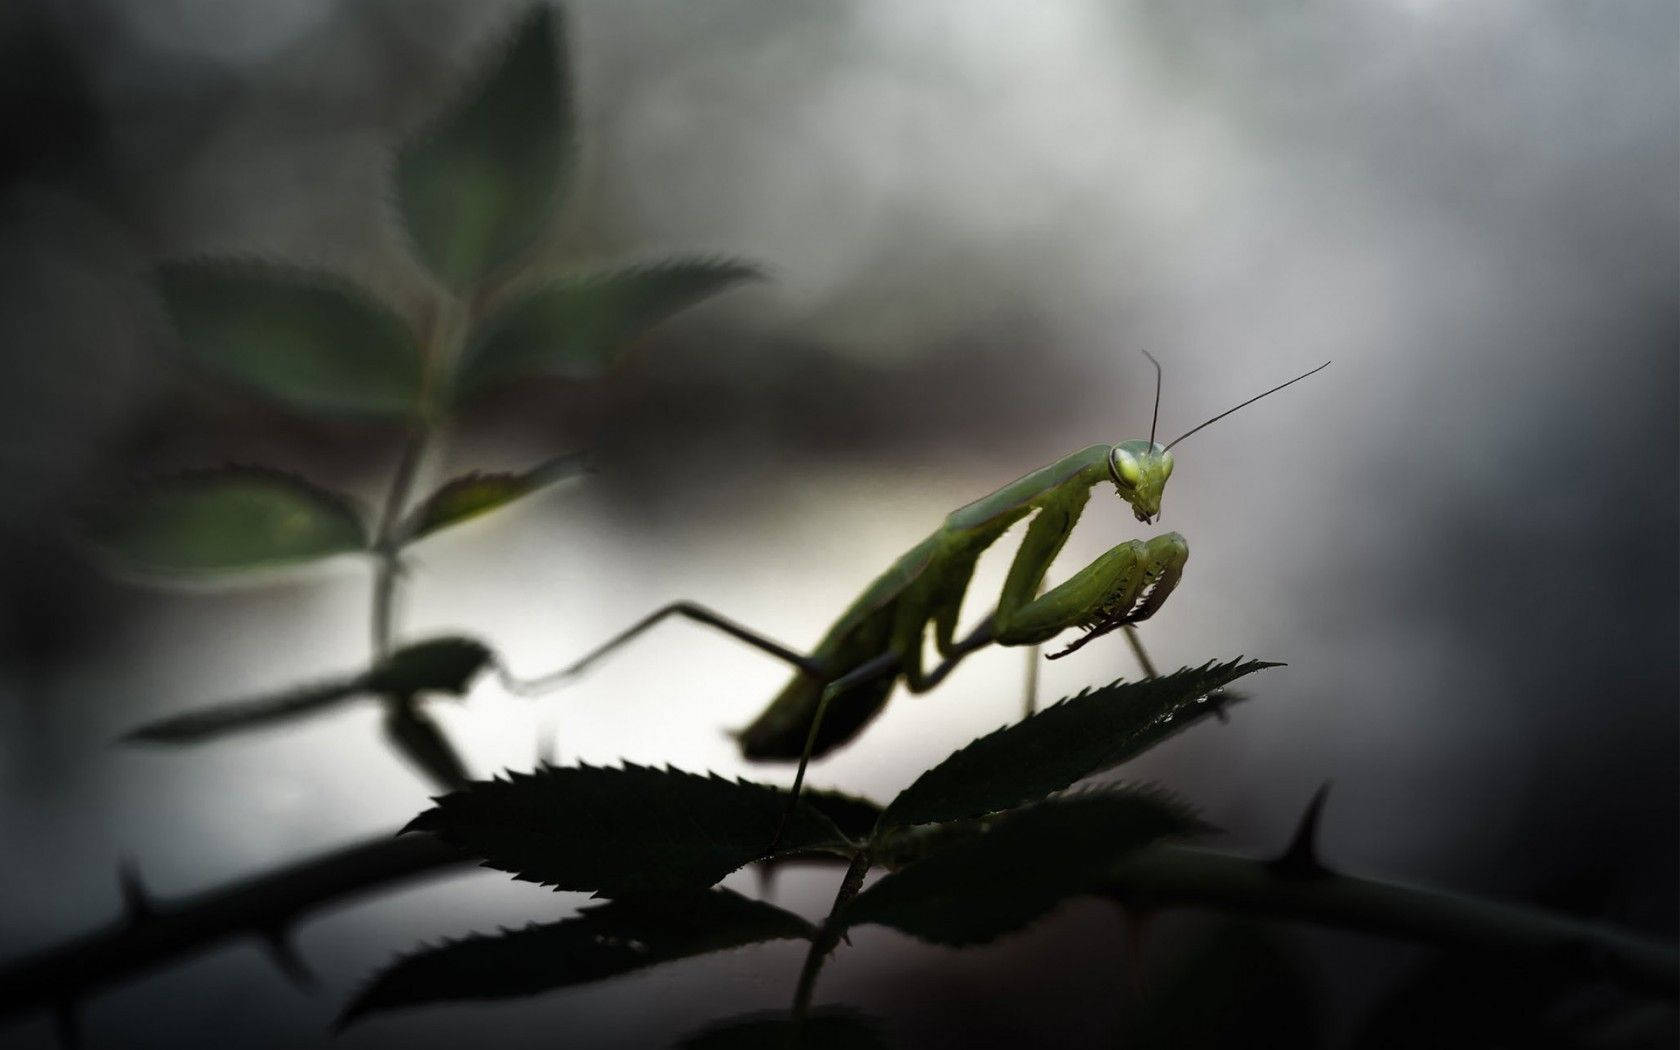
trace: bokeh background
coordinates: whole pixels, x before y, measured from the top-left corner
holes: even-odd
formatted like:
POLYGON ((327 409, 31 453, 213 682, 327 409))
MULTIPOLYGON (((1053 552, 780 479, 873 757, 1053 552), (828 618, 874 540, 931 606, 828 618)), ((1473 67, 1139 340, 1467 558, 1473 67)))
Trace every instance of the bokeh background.
MULTIPOLYGON (((1195 800, 1236 850, 1277 850, 1315 786, 1334 781, 1323 845, 1338 867, 1576 909, 1672 939, 1676 933, 1680 463, 1680 99, 1673 4, 1529 1, 1248 4, 573 0, 566 9, 583 140, 581 176, 544 255, 556 268, 716 251, 760 262, 773 278, 683 315, 602 383, 533 385, 480 406, 426 471, 522 466, 559 450, 594 448, 600 473, 419 547, 404 631, 465 630, 491 640, 522 673, 547 671, 671 597, 698 598, 796 645, 808 645, 869 578, 956 507, 1074 448, 1147 433, 1152 351, 1165 363, 1165 436, 1328 358, 1330 370, 1186 442, 1161 520, 1191 542, 1188 576, 1144 636, 1167 666, 1244 653, 1283 661, 1227 726, 1202 726, 1128 769, 1195 800)), ((299 420, 175 365, 147 267, 163 256, 241 253, 332 267, 417 313, 427 285, 405 256, 385 185, 392 144, 438 106, 521 7, 426 0, 12 0, 0 16, 0 959, 57 941, 116 914, 118 861, 130 857, 159 895, 200 889, 396 826, 425 805, 429 787, 381 745, 372 708, 193 751, 120 750, 112 739, 147 717, 357 667, 366 660, 367 567, 347 562, 260 586, 165 592, 102 578, 64 538, 71 513, 141 472, 235 460, 293 467, 376 499, 397 450, 389 432, 299 420)), ((90 1046, 318 1046, 343 996, 393 952, 425 938, 564 914, 581 901, 475 872, 329 912, 303 927, 301 945, 326 987, 298 992, 253 947, 231 947, 96 996, 81 1011, 90 1046)), ((829 964, 818 995, 878 1014, 907 1045, 1118 1045, 1129 994, 1121 917, 1089 901, 1068 906, 1010 942, 957 954, 866 929, 829 964)), ((557 724, 559 756, 786 777, 741 764, 721 730, 746 723, 783 680, 781 668, 699 629, 673 624, 542 705, 481 688, 435 711, 482 774, 531 765, 537 734, 557 724)), ((657 1046, 719 1015, 786 1003, 800 953, 783 943, 526 1002, 392 1014, 351 1030, 335 1046, 657 1046)), ((1018 712, 1023 656, 979 654, 933 695, 898 698, 857 745, 816 766, 813 780, 885 799, 928 763, 1018 712)), ((1373 938, 1274 929, 1274 945, 1311 990, 1326 1045, 1350 1045, 1378 1003, 1435 957, 1373 938)), ((1140 527, 1100 491, 1055 571, 1063 575, 1140 527)), ((1117 641, 1044 668, 1051 697, 1137 671, 1117 641)), ((1208 925, 1178 917, 1159 923, 1144 955, 1160 981, 1208 925)), ((834 872, 787 872, 776 900, 812 916, 826 908, 834 872)), ((0 1030, 6 1045, 50 1046, 50 1025, 34 1018, 0 1030)), ((976 594, 1002 582, 1002 553, 982 563, 976 594)))

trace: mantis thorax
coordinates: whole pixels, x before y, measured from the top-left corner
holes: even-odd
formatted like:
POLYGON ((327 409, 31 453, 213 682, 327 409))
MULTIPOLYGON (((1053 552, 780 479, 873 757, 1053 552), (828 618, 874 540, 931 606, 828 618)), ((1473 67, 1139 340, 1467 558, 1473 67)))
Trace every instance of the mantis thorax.
POLYGON ((1165 446, 1145 440, 1127 440, 1112 447, 1108 459, 1109 473, 1121 498, 1131 505, 1138 520, 1147 524, 1159 516, 1162 493, 1173 468, 1173 457, 1165 446))

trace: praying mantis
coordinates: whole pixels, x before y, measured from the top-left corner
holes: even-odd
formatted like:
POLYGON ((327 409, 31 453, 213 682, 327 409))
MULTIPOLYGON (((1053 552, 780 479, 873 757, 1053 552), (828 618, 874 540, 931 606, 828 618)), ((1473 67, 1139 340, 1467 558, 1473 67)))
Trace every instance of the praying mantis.
POLYGON ((809 654, 802 654, 692 601, 678 601, 661 607, 569 666, 528 685, 545 687, 571 678, 668 617, 680 616, 717 629, 796 668, 794 676, 753 722, 735 734, 745 757, 755 760, 799 760, 789 807, 797 801, 809 761, 851 740, 881 711, 899 681, 916 695, 933 689, 969 654, 988 645, 1037 646, 1071 627, 1086 632, 1049 659, 1063 657, 1097 638, 1123 627, 1148 677, 1155 673, 1132 628, 1161 609, 1180 580, 1188 555, 1188 544, 1177 531, 1117 544, 1059 585, 1043 591, 1043 579, 1077 523, 1094 487, 1110 481, 1141 523, 1150 524, 1159 518, 1163 490, 1174 469, 1173 447, 1232 413, 1329 367, 1326 363, 1219 413, 1164 445, 1156 442, 1162 374, 1159 362, 1144 350, 1157 375, 1150 438, 1089 446, 1031 473, 949 514, 939 528, 896 560, 837 619, 809 654), (958 615, 979 557, 1018 522, 1033 518, 1010 566, 995 608, 968 635, 956 637, 958 615), (925 640, 930 626, 939 663, 925 668, 925 640))

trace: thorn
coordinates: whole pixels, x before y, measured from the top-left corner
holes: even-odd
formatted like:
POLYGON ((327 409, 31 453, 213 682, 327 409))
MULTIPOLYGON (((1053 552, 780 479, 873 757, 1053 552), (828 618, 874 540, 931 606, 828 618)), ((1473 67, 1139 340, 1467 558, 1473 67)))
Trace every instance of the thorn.
POLYGON ((131 858, 125 858, 119 863, 117 875, 125 916, 132 925, 155 916, 156 910, 143 884, 135 861, 131 858))
POLYGON ((1306 879, 1322 877, 1332 873, 1319 860, 1316 842, 1322 813, 1331 783, 1327 780, 1316 791, 1304 811, 1292 841, 1283 853, 1267 865, 1276 876, 1292 879, 1306 879))
POLYGON ((57 1005, 54 1011, 54 1030, 60 1046, 66 1050, 76 1050, 81 1046, 80 1029, 75 1011, 74 1002, 64 1001, 57 1005))
POLYGON ((276 926, 259 933, 276 965, 295 986, 308 991, 319 985, 316 976, 303 959, 283 926, 276 926))
POLYGON ((766 900, 773 899, 777 878, 777 866, 772 860, 764 859, 754 863, 760 897, 766 900))

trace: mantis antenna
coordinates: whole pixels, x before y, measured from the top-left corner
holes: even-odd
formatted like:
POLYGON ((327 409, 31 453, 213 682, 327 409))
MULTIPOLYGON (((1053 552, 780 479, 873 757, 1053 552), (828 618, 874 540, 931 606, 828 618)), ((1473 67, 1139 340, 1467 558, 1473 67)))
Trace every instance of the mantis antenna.
POLYGON ((1149 449, 1153 451, 1157 426, 1162 383, 1162 369, 1158 361, 1146 350, 1139 350, 1149 360, 1156 370, 1156 381, 1154 403, 1149 441, 1149 449))
POLYGON ((1166 446, 1167 451, 1195 433, 1249 405, 1271 394, 1275 393, 1320 371, 1329 366, 1330 360, 1305 373, 1253 397, 1207 420, 1176 438, 1166 446))

